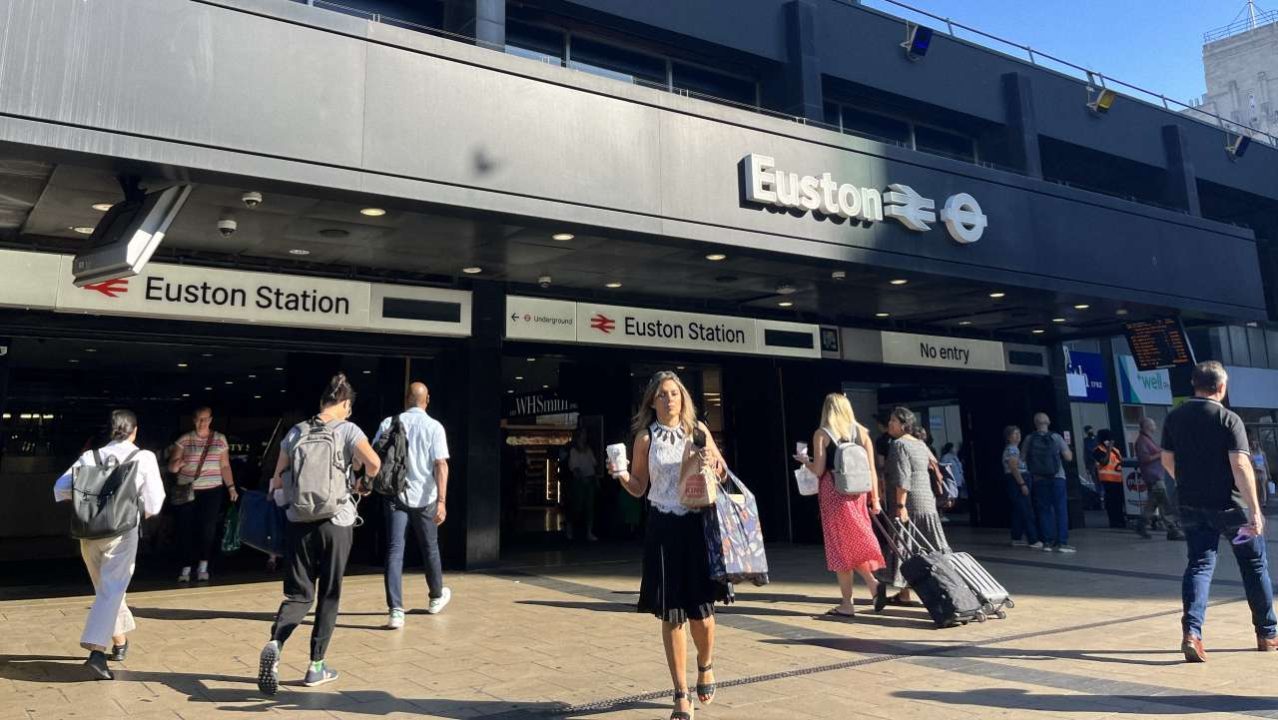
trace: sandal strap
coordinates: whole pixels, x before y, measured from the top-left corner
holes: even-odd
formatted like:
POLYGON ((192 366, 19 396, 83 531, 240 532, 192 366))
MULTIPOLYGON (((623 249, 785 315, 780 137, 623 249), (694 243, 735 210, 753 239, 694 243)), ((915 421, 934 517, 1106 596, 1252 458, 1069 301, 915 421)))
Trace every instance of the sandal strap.
POLYGON ((713 662, 703 667, 698 664, 698 671, 703 673, 713 670, 713 662))
POLYGON ((676 701, 683 699, 690 699, 688 691, 685 687, 684 689, 676 689, 672 698, 676 701))

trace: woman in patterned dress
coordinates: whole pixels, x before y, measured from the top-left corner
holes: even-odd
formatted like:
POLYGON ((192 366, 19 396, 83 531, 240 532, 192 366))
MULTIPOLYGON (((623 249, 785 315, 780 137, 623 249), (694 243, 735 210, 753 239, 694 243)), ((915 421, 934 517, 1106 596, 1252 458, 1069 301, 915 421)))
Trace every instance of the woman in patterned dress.
POLYGON ((711 462, 722 475, 723 459, 706 426, 696 420, 696 412, 688 392, 674 372, 656 372, 648 384, 632 426, 635 437, 632 468, 627 472, 610 464, 609 471, 632 497, 642 497, 646 491, 650 507, 646 533, 638 611, 652 613, 662 621, 661 632, 667 660, 675 691, 671 720, 691 720, 692 703, 687 691, 685 626, 689 627, 697 653, 698 676, 695 690, 702 705, 711 704, 716 690, 712 668, 715 630, 714 602, 732 602, 732 590, 729 584, 711 581, 703 527, 704 510, 691 510, 680 504, 678 490, 682 459, 688 442, 703 443, 711 462))
POLYGON ((864 579, 873 598, 879 585, 873 573, 884 566, 884 559, 872 527, 870 513, 880 513, 880 501, 873 446, 868 430, 856 421, 851 404, 842 393, 830 393, 824 400, 820 426, 812 436, 813 457, 795 456, 807 469, 819 478, 819 507, 828 569, 836 574, 842 598, 841 604, 825 613, 832 616, 854 617, 853 589, 854 571, 864 579), (869 459, 871 478, 871 490, 869 494, 846 495, 836 490, 833 477, 833 453, 838 443, 856 442, 865 449, 869 459))

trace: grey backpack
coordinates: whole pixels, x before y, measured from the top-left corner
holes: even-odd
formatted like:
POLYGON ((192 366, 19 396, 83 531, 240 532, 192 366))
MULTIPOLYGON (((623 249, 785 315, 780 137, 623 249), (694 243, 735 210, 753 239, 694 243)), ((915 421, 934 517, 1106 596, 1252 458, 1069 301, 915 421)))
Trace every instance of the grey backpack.
POLYGON ((333 518, 344 503, 349 502, 349 461, 335 430, 339 422, 325 423, 317 417, 296 426, 302 433, 290 454, 290 468, 283 478, 284 491, 293 519, 298 522, 309 522, 333 518))
MULTIPOLYGON (((842 441, 827 430, 833 449, 831 453, 833 482, 836 490, 845 495, 857 495, 870 493, 873 480, 871 476, 869 455, 854 435, 853 441, 842 441)), ((859 434, 859 430, 854 428, 854 433, 859 434)))
POLYGON ((110 454, 105 459, 96 448, 92 453, 94 464, 77 466, 72 472, 72 495, 73 507, 70 532, 74 539, 102 539, 120 536, 138 526, 141 504, 136 478, 139 466, 135 458, 141 450, 135 450, 122 461, 110 454))

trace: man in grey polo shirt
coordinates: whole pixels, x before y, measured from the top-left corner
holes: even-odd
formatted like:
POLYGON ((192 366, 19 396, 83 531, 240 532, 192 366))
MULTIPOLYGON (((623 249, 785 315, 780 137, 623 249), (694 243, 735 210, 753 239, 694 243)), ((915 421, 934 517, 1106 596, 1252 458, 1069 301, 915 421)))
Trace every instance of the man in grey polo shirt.
MULTIPOLYGON (((426 567, 425 574, 429 591, 428 614, 439 614, 451 600, 451 590, 444 585, 438 539, 438 528, 446 519, 446 501, 448 485, 449 457, 446 433, 442 425, 426 413, 430 400, 429 390, 423 382, 412 382, 406 400, 406 410, 398 416, 406 434, 407 448, 407 482, 405 490, 396 497, 386 498, 385 513, 388 538, 385 573, 386 599, 389 611, 387 627, 394 629, 403 628, 405 618, 402 585, 404 552, 408 525, 413 527, 426 567)), ((390 432, 394 418, 388 417, 381 424, 374 438, 374 445, 386 433, 390 432)))

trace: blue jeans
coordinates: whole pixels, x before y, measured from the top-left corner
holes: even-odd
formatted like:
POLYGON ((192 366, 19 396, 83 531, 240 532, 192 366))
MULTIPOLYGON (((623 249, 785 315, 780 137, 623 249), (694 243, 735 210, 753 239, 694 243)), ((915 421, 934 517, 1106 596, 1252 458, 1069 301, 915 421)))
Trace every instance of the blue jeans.
MULTIPOLYGON (((1182 621, 1183 631, 1201 637, 1211 583, 1217 559, 1219 539, 1228 532, 1227 539, 1232 541, 1236 529, 1221 527, 1217 510, 1181 506, 1180 516, 1187 543, 1188 564, 1183 579, 1182 590, 1184 613, 1182 621)), ((1240 545, 1229 543, 1239 567, 1254 626, 1259 636, 1274 637, 1278 629, 1273 603, 1273 589, 1268 570, 1265 537, 1255 537, 1240 545)))
POLYGON ((1010 532, 1012 541, 1020 540, 1023 536, 1030 545, 1038 542, 1038 536, 1033 509, 1031 505, 1031 497, 1022 492, 1020 486, 1012 475, 1005 474, 1007 488, 1011 509, 1011 517, 1010 532))
POLYGON ((388 498, 384 501, 388 543, 385 572, 386 605, 391 609, 404 609, 402 594, 403 565, 407 528, 411 524, 419 543, 425 565, 425 574, 431 600, 441 597, 444 588, 441 559, 438 542, 438 527, 435 522, 436 505, 432 504, 423 508, 403 508, 396 502, 388 498))
POLYGON ((1066 479, 1057 477, 1034 476, 1032 492, 1034 507, 1038 517, 1039 536, 1045 545, 1066 545, 1069 538, 1066 479))

